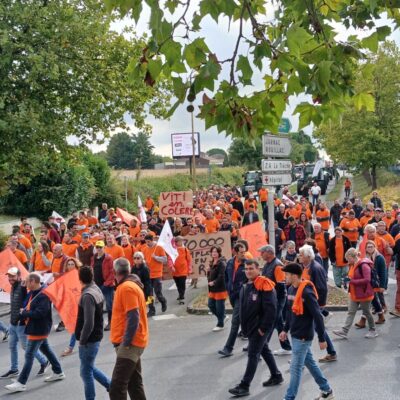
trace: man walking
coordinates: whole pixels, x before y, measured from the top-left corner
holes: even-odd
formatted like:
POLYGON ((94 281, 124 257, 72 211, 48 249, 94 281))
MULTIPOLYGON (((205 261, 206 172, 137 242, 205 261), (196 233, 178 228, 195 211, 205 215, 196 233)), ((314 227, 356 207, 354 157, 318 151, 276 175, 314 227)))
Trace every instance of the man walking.
POLYGON ((321 390, 320 395, 314 400, 330 400, 334 399, 333 392, 327 380, 313 358, 311 347, 314 335, 314 325, 317 332, 319 341, 319 346, 321 350, 326 349, 327 345, 325 341, 325 329, 323 320, 318 303, 316 290, 313 284, 307 280, 302 281, 301 277, 304 269, 298 263, 289 263, 282 269, 286 274, 286 283, 291 286, 288 290, 288 306, 286 322, 283 330, 280 335, 280 340, 287 340, 287 333, 290 332, 292 339, 292 348, 293 352, 290 367, 290 382, 284 400, 294 400, 297 396, 304 365, 308 369, 321 390))
POLYGON ((248 357, 246 371, 239 385, 229 390, 229 393, 237 397, 249 395, 249 388, 255 374, 261 354, 269 369, 271 374, 271 378, 262 385, 266 386, 272 386, 277 385, 283 382, 282 375, 277 366, 274 358, 268 346, 268 341, 275 324, 277 306, 277 302, 274 282, 267 278, 260 275, 260 268, 259 263, 255 260, 246 260, 245 265, 245 273, 248 281, 241 289, 239 302, 242 332, 247 336, 249 341, 248 348, 248 357))
POLYGON ((231 356, 238 334, 240 325, 240 317, 239 296, 243 283, 247 280, 244 269, 246 248, 240 244, 236 244, 233 249, 235 254, 235 256, 228 261, 225 273, 226 286, 228 293, 230 302, 233 308, 230 332, 226 343, 223 349, 218 351, 219 354, 225 357, 231 356))
POLYGON ((103 335, 103 311, 104 297, 100 289, 93 281, 93 269, 88 266, 84 266, 79 269, 79 278, 82 285, 82 291, 78 309, 78 313, 75 331, 76 338, 79 342, 80 374, 84 384, 85 400, 95 400, 95 390, 94 379, 108 390, 110 386, 110 379, 100 370, 95 367, 95 361, 103 335))
POLYGON ((146 400, 141 373, 141 362, 140 358, 148 342, 148 324, 146 312, 146 303, 140 280, 134 275, 130 275, 130 266, 129 261, 125 258, 118 258, 114 263, 115 278, 117 283, 117 287, 114 300, 111 327, 110 339, 116 349, 117 357, 112 376, 110 391, 110 400, 117 400, 126 399, 128 392, 131 399, 138 400, 146 400))
POLYGON ((42 287, 40 281, 41 276, 37 273, 31 272, 26 279, 26 285, 29 292, 30 290, 28 304, 21 313, 21 317, 26 320, 25 332, 28 336, 27 347, 25 353, 25 361, 24 366, 17 380, 13 383, 6 386, 6 389, 12 392, 20 392, 26 390, 26 383, 29 377, 32 367, 34 356, 39 349, 46 357, 52 366, 53 374, 45 378, 45 382, 51 382, 64 379, 65 375, 62 370, 61 366, 56 356, 50 347, 47 338, 50 332, 52 325, 52 320, 51 303, 48 297, 42 293, 42 287))
MULTIPOLYGON (((6 274, 11 287, 10 300, 10 310, 9 343, 11 366, 9 371, 0 376, 0 379, 4 379, 17 377, 19 375, 18 364, 18 342, 22 343, 21 346, 25 351, 27 343, 27 337, 25 333, 25 322, 20 320, 20 311, 23 306, 27 293, 25 284, 22 284, 20 270, 16 267, 11 267, 6 274)), ((44 375, 49 363, 43 355, 39 351, 34 355, 40 364, 40 369, 37 375, 40 376, 44 375)))

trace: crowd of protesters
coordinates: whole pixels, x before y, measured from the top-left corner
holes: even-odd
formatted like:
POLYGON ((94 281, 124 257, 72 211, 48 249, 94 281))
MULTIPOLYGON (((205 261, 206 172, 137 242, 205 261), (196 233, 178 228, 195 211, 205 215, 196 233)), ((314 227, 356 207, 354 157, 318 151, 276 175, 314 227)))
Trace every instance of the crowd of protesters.
MULTIPOLYGON (((36 234, 26 218, 21 218, 21 225, 13 227, 7 246, 30 273, 25 280, 21 279, 19 268, 11 267, 7 274, 12 287, 10 326, 0 325, 10 349, 10 368, 0 378, 16 380, 5 387, 12 392, 24 391, 35 359, 40 365, 38 375, 44 375, 51 365, 53 373, 44 379, 48 382, 65 379, 60 361, 51 348, 47 339, 52 327, 51 301, 43 294, 42 278, 50 273, 55 281, 71 269, 77 269, 82 288, 75 331, 61 357, 71 356, 78 341, 82 377, 86 399, 95 399, 94 379, 109 391, 110 399, 120 399, 128 393, 132 399, 145 399, 141 370, 140 358, 148 342, 148 317, 156 316, 158 303, 162 313, 168 309, 167 300, 163 293, 162 280, 166 270, 170 272, 175 282, 178 294, 177 303, 185 304, 186 281, 192 274, 192 255, 185 246, 186 237, 203 233, 230 232, 232 257, 226 260, 219 245, 210 249, 210 263, 207 269, 208 307, 217 320, 214 332, 224 331, 227 321, 225 303, 228 298, 233 308, 228 338, 218 354, 226 359, 232 355, 238 336, 247 339, 248 360, 245 372, 239 384, 228 391, 235 396, 247 395, 261 356, 265 361, 272 376, 262 384, 266 387, 282 384, 284 379, 275 361, 276 356, 291 356, 290 379, 285 400, 296 398, 304 365, 309 369, 321 392, 318 399, 334 399, 333 390, 312 356, 311 345, 316 331, 320 347, 326 354, 318 360, 322 363, 336 362, 339 358, 324 324, 333 316, 326 309, 329 274, 335 285, 349 293, 348 315, 342 329, 331 332, 337 337, 347 338, 358 308, 363 312, 355 326, 359 329, 368 328, 365 338, 372 339, 378 336, 376 325, 383 324, 388 307, 385 297, 390 267, 395 266, 398 289, 395 307, 389 313, 400 318, 400 211, 397 203, 389 210, 383 210, 383 204, 376 191, 365 206, 351 188, 351 180, 346 180, 344 202, 337 200, 330 208, 321 200, 317 188, 310 192, 310 196, 293 196, 286 187, 274 197, 275 219, 274 228, 275 246, 269 245, 266 232, 265 243, 256 254, 250 254, 247 242, 240 237, 240 227, 262 222, 268 227, 267 199, 269 191, 264 188, 243 198, 238 188, 214 186, 195 192, 192 217, 160 219, 157 203, 149 195, 145 201, 146 221, 133 217, 127 225, 108 204, 103 204, 97 217, 89 210, 74 213, 67 221, 51 216, 36 234), (94 366, 104 331, 110 331, 110 339, 116 350, 116 363, 111 379, 94 366), (178 255, 174 262, 157 242, 166 219, 171 227, 178 255), (272 352, 268 343, 276 329, 281 348, 272 352), (25 351, 25 361, 21 370, 18 363, 18 341, 25 351), (108 314, 103 327, 103 306, 108 314)), ((59 333, 66 328, 61 320, 56 329, 59 333)), ((198 281, 196 276, 190 283, 195 287, 198 281)))

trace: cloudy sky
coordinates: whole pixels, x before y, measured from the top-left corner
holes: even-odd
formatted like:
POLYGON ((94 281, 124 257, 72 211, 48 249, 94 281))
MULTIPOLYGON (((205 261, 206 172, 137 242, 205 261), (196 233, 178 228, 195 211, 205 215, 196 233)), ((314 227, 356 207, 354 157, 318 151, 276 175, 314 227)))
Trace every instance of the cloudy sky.
MULTIPOLYGON (((171 141, 170 137, 171 133, 191 132, 191 118, 184 105, 178 108, 173 116, 168 120, 159 120, 149 115, 147 122, 151 124, 153 128, 153 132, 150 141, 155 147, 155 153, 171 157, 171 141)), ((201 35, 206 36, 206 42, 209 46, 211 51, 215 52, 220 60, 231 57, 235 45, 239 27, 237 23, 232 23, 228 27, 228 18, 220 18, 218 24, 208 16, 202 23, 201 35)), ((195 118, 194 126, 196 131, 200 132, 201 138, 201 151, 206 151, 211 148, 217 147, 227 149, 231 143, 230 139, 223 134, 218 134, 216 129, 205 130, 203 121, 195 118)), ((296 131, 298 124, 298 117, 292 115, 293 111, 298 103, 305 100, 305 96, 297 98, 291 97, 289 106, 284 114, 284 116, 289 118, 292 124, 292 130, 296 131)), ((138 35, 147 32, 147 23, 149 16, 149 9, 145 7, 142 16, 135 28, 138 35)), ((135 26, 134 21, 128 18, 126 18, 112 25, 114 30, 121 32, 126 25, 135 26)), ((346 32, 342 26, 336 24, 335 27, 341 40, 343 40, 350 34, 354 34, 354 32, 346 32)), ((263 87, 262 76, 259 74, 253 78, 254 89, 257 90, 263 87)), ((105 150, 106 144, 99 146, 93 146, 94 151, 105 150)), ((398 32, 390 37, 398 43, 400 38, 398 32)), ((269 18, 273 18, 273 9, 270 5, 270 11, 269 18)), ((249 24, 244 27, 245 33, 250 31, 249 24)), ((359 32, 363 36, 368 36, 371 32, 359 32)), ((239 53, 244 53, 247 49, 244 47, 239 49, 239 53)), ((310 134, 313 128, 309 127, 305 131, 310 134)), ((382 25, 388 21, 381 20, 382 25)), ((199 2, 194 1, 194 6, 199 2)), ((195 115, 198 109, 195 108, 195 115)))

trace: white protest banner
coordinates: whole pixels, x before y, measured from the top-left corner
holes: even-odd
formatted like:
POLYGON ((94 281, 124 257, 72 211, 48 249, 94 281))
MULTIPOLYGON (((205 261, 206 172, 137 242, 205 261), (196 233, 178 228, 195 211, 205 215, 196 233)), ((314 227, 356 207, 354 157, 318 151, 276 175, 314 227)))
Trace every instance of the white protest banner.
POLYGON ((159 237, 157 244, 158 245, 164 249, 166 253, 170 256, 173 262, 175 262, 175 261, 178 256, 178 252, 176 248, 174 246, 174 239, 170 225, 168 221, 169 220, 167 220, 164 225, 159 237))
POLYGON ((206 267, 209 266, 211 258, 210 251, 212 246, 218 246, 222 248, 222 254, 227 260, 232 257, 231 246, 231 234, 227 231, 220 231, 222 232, 210 233, 202 233, 191 236, 185 236, 185 245, 192 255, 193 260, 192 265, 193 273, 193 277, 206 276, 206 267))
POLYGON ((161 218, 168 217, 178 217, 185 218, 192 217, 193 203, 193 191, 175 191, 173 192, 161 192, 159 198, 159 214, 161 218))

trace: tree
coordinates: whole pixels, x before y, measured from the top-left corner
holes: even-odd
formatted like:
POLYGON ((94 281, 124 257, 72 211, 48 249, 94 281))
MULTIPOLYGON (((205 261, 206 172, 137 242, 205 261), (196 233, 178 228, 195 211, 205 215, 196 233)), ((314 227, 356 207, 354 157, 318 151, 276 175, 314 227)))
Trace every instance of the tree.
POLYGON ((263 0, 201 0, 194 6, 190 0, 168 0, 164 2, 153 0, 104 0, 110 10, 118 10, 121 16, 129 15, 137 22, 141 16, 148 18, 150 34, 142 57, 133 69, 132 78, 144 81, 151 86, 162 77, 171 76, 177 101, 170 111, 170 115, 187 99, 190 103, 197 98, 201 103, 200 116, 205 122, 206 128, 215 127, 221 132, 250 141, 262 135, 266 129, 275 133, 291 96, 306 93, 312 99, 297 106, 294 113, 300 113, 300 129, 312 123, 318 126, 321 122, 340 117, 349 99, 359 108, 373 109, 373 98, 369 92, 356 90, 356 76, 353 69, 356 62, 365 58, 367 51, 376 52, 380 41, 384 40, 392 31, 391 24, 397 29, 400 21, 399 1, 377 0, 284 0, 277 2, 267 2, 263 0), (215 53, 205 34, 203 21, 210 17, 218 24, 237 29, 237 39, 232 51, 228 56, 215 53), (368 31, 369 35, 362 39, 354 35, 343 41, 332 26, 333 22, 340 23, 346 28, 368 31), (264 87, 258 90, 252 86, 256 74, 262 75, 264 87), (381 23, 383 13, 389 20, 386 25, 381 23), (144 12, 144 3, 150 7, 150 13, 144 12))
POLYGON ((154 156, 153 152, 154 146, 150 144, 149 137, 146 133, 142 132, 137 133, 139 134, 134 135, 133 140, 133 155, 135 162, 135 168, 139 170, 142 169, 150 169, 154 167, 154 156))
POLYGON ((126 132, 119 132, 111 137, 111 138, 106 151, 107 159, 108 164, 112 167, 119 169, 134 169, 136 164, 134 153, 134 146, 133 137, 126 132))
POLYGON ((74 137, 82 143, 93 143, 106 137, 114 130, 126 126, 125 120, 128 115, 140 129, 149 130, 144 120, 148 110, 158 117, 163 115, 169 98, 168 82, 164 79, 159 80, 160 84, 149 86, 143 82, 128 79, 130 72, 141 57, 144 40, 136 37, 131 31, 129 40, 109 28, 114 17, 106 15, 103 4, 97 0, 61 0, 57 1, 35 0, 3 0, 0 4, 0 55, 0 133, 2 148, 0 155, 0 189, 4 193, 11 183, 27 183, 32 176, 38 174, 42 159, 50 153, 63 152, 66 157, 70 154, 67 138, 74 137))
POLYGON ((262 144, 259 138, 254 141, 254 145, 249 144, 247 140, 240 138, 235 138, 232 142, 228 150, 228 161, 229 165, 236 166, 244 166, 251 170, 255 169, 256 170, 260 169, 261 165, 262 153, 262 144))
POLYGON ((224 155, 222 156, 227 157, 227 154, 225 150, 218 148, 213 148, 209 150, 205 153, 209 156, 217 155, 224 155))
POLYGON ((361 90, 370 92, 375 103, 374 112, 363 111, 359 114, 354 107, 350 107, 344 112, 340 124, 325 124, 315 131, 314 135, 334 160, 360 170, 370 170, 373 190, 377 188, 376 173, 377 168, 389 166, 399 159, 400 143, 398 139, 400 124, 400 107, 399 98, 400 76, 400 52, 394 43, 387 43, 379 49, 379 53, 366 64, 358 64, 358 85, 361 90))

